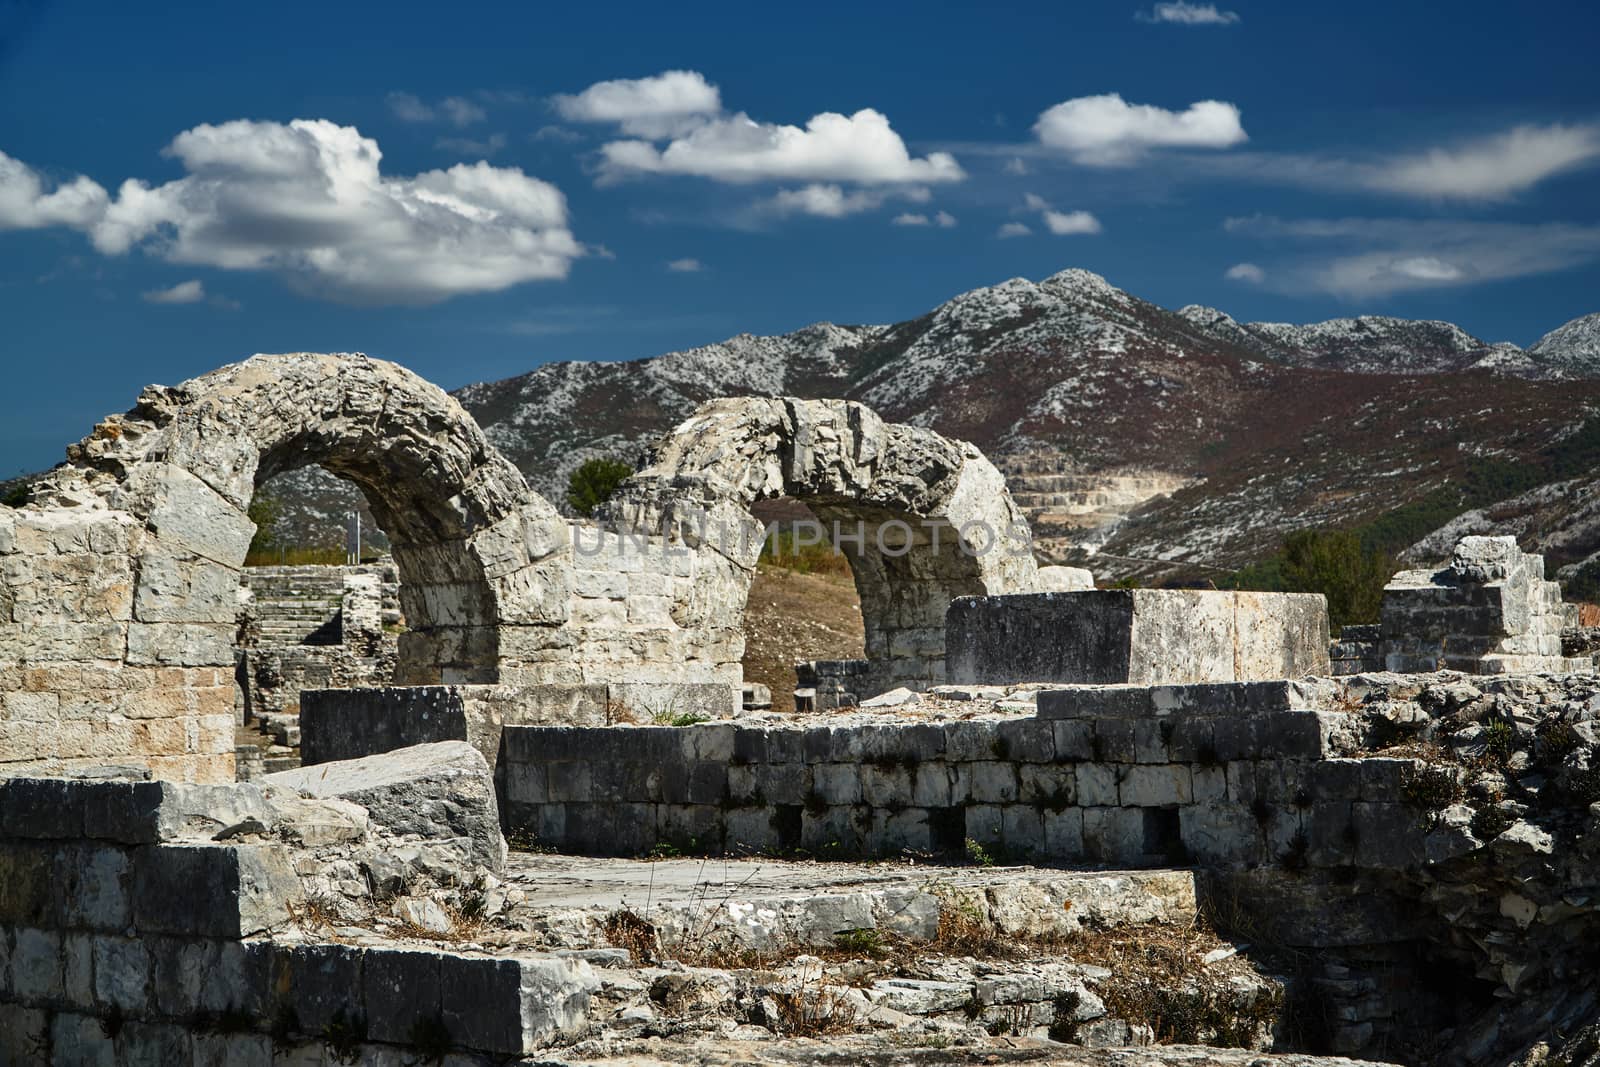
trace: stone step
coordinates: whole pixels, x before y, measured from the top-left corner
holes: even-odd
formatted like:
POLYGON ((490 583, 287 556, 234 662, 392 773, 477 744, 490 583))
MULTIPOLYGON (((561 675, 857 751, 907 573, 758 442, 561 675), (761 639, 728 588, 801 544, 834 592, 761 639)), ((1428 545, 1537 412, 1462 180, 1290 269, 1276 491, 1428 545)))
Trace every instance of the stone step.
POLYGON ((609 914, 624 908, 645 914, 663 935, 722 936, 753 948, 782 944, 832 946, 841 933, 866 930, 913 941, 931 940, 951 911, 979 911, 1010 935, 1034 937, 1064 935, 1082 929, 1156 922, 1182 927, 1193 923, 1197 916, 1195 873, 1182 869, 1148 869, 1133 871, 1077 870, 1031 867, 939 867, 894 863, 861 864, 764 859, 610 859, 514 852, 506 878, 527 896, 522 906, 551 916, 567 913, 609 914))

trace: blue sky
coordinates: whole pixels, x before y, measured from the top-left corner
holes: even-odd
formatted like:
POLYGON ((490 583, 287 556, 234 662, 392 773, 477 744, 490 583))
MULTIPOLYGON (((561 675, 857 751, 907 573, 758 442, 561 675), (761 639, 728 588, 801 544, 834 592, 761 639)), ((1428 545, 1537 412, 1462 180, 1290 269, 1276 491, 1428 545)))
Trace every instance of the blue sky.
POLYGON ((784 332, 814 321, 885 322, 911 317, 964 289, 1079 265, 1164 306, 1211 303, 1240 318, 1303 321, 1367 312, 1453 320, 1484 339, 1523 343, 1600 305, 1600 81, 1592 72, 1600 9, 1590 4, 1173 3, 693 5, 141 5, 0 0, 0 336, 12 404, 0 426, 0 476, 49 465, 102 414, 126 409, 145 382, 174 382, 259 351, 360 350, 399 361, 447 387, 515 375, 551 359, 641 357, 745 332, 784 332))

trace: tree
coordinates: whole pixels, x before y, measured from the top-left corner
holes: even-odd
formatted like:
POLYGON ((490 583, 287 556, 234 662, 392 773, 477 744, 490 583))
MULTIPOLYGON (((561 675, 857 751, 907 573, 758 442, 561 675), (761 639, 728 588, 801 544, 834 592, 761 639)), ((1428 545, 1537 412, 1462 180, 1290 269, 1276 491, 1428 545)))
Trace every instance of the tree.
POLYGON ((1379 618, 1383 589, 1396 567, 1394 559, 1381 550, 1364 548, 1360 534, 1354 530, 1303 530, 1290 534, 1285 540, 1281 558, 1281 575, 1284 588, 1289 591, 1323 593, 1327 598, 1331 625, 1336 629, 1348 624, 1374 622, 1379 618))
POLYGON ((284 514, 283 504, 279 499, 265 492, 256 492, 247 509, 247 515, 257 528, 247 553, 248 558, 263 557, 279 548, 277 526, 284 514))
POLYGON ((586 517, 591 516, 599 504, 610 498, 622 481, 634 473, 627 463, 607 458, 595 458, 586 461, 570 473, 567 495, 567 502, 577 514, 586 517))

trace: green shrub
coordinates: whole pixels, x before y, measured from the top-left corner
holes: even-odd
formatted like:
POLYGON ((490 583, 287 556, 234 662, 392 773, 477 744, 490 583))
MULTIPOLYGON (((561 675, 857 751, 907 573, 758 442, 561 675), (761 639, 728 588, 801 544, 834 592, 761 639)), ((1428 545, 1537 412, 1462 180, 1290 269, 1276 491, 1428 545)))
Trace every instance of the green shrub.
POLYGON ((598 506, 612 496, 620 484, 632 474, 633 470, 627 463, 607 458, 594 458, 586 461, 569 474, 567 497, 568 503, 577 514, 587 517, 592 515, 598 506))

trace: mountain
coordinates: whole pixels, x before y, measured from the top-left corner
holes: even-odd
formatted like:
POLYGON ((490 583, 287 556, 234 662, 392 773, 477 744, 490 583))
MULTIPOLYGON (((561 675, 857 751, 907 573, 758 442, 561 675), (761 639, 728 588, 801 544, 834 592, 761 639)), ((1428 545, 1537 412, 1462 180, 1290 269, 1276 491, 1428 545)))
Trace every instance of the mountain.
POLYGON ((886 417, 975 441, 1005 470, 1047 553, 1060 559, 1095 554, 1091 566, 1106 577, 1199 575, 1235 568, 1275 552, 1284 532, 1304 526, 1436 522, 1585 472, 1590 414, 1600 411, 1600 314, 1571 322, 1528 349, 1485 342, 1448 323, 1365 316, 1307 325, 1238 322, 1222 312, 1193 305, 1174 311, 1134 297, 1087 270, 1066 270, 1038 282, 1018 278, 961 294, 919 318, 891 325, 815 325, 773 338, 743 334, 715 344, 633 362, 556 362, 504 381, 470 385, 455 394, 537 489, 560 504, 569 470, 594 455, 634 458, 645 443, 713 396, 786 394, 860 399, 886 417))

